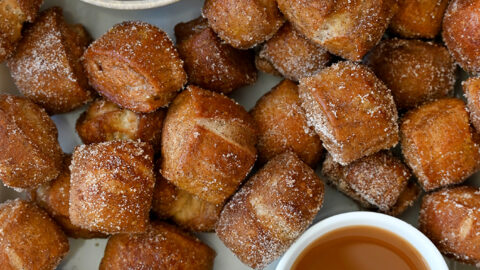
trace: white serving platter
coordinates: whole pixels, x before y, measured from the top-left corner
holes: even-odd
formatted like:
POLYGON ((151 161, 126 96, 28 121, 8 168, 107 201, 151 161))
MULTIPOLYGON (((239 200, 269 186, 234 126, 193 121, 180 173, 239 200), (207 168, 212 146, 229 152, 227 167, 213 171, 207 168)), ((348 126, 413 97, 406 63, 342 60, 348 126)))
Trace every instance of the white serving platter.
MULTIPOLYGON (((176 24, 183 21, 187 21, 200 16, 203 0, 183 0, 174 4, 158 8, 146 10, 116 10, 99 7, 75 0, 56 1, 52 0, 47 0, 42 9, 57 5, 62 6, 67 20, 72 23, 82 23, 96 39, 115 24, 127 20, 141 20, 154 24, 166 31, 170 37, 174 40, 173 29, 176 24)), ((70 251, 68 255, 62 262, 58 269, 73 270, 86 270, 97 269, 106 243, 106 239, 80 240, 70 239, 70 251)), ((280 78, 261 73, 255 85, 236 90, 231 96, 248 110, 252 108, 258 99, 280 81, 280 78)), ((64 152, 71 153, 74 147, 82 143, 74 129, 76 120, 83 109, 78 110, 67 114, 52 116, 59 130, 59 140, 64 152)), ((324 205, 315 219, 314 223, 333 215, 350 211, 356 211, 361 209, 353 201, 335 190, 327 186, 324 205)), ((198 234, 203 241, 216 250, 217 254, 214 270, 235 270, 250 269, 241 263, 221 242, 213 233, 198 234)), ((0 93, 7 93, 18 94, 7 69, 4 64, 0 64, 0 93)), ((419 208, 419 200, 415 205, 399 217, 416 227, 419 208)), ((0 185, 0 202, 23 195, 0 185)), ((467 270, 476 268, 451 261, 447 261, 451 270, 467 270)), ((466 182, 471 185, 480 186, 480 175, 478 173, 466 182)), ((274 262, 265 269, 274 270, 277 262, 274 262)), ((461 87, 459 82, 456 87, 461 87)))

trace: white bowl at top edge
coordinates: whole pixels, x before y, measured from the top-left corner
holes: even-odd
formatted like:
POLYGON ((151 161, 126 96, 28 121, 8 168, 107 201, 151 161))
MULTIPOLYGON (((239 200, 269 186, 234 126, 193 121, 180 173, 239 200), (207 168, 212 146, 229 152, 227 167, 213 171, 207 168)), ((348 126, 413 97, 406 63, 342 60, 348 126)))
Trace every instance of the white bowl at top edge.
POLYGON ((181 0, 80 0, 90 4, 107 8, 116 9, 129 10, 148 9, 168 5, 179 1, 181 0))
POLYGON ((423 234, 413 226, 397 218, 383 214, 371 212, 357 211, 337 215, 330 217, 319 222, 304 232, 301 236, 288 250, 283 256, 277 265, 276 270, 289 270, 293 265, 295 261, 302 251, 314 241, 327 233, 343 227, 356 226, 370 226, 383 229, 393 233, 404 239, 414 247, 424 259, 428 266, 432 270, 448 270, 448 267, 442 255, 431 241, 423 234))

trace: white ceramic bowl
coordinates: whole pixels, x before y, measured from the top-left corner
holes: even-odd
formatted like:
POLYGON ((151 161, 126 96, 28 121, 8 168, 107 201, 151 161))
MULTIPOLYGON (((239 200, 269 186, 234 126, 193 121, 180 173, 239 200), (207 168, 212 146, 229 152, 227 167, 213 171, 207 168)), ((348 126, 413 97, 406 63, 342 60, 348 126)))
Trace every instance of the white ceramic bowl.
POLYGON ((383 214, 371 212, 357 211, 336 215, 326 219, 316 224, 307 230, 289 249, 284 255, 277 266, 276 270, 289 270, 297 258, 306 247, 311 243, 323 235, 334 230, 345 227, 362 225, 371 226, 383 229, 393 233, 404 239, 417 249, 420 254, 424 259, 431 270, 448 270, 448 267, 442 255, 430 240, 413 226, 399 219, 383 214))
POLYGON ((115 9, 133 10, 136 9, 148 9, 168 5, 181 0, 82 0, 83 1, 95 5, 108 8, 115 9))

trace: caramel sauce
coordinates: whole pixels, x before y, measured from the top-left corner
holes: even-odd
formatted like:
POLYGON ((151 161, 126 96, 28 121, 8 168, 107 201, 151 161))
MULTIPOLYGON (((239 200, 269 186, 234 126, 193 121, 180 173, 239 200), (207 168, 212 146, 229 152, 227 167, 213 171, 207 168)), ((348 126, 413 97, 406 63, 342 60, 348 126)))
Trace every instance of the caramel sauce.
POLYGON ((310 244, 298 257, 293 265, 292 270, 317 270, 319 269, 338 270, 429 270, 430 269, 418 251, 412 245, 402 238, 395 234, 382 229, 370 226, 351 226, 332 231, 324 235, 310 244))

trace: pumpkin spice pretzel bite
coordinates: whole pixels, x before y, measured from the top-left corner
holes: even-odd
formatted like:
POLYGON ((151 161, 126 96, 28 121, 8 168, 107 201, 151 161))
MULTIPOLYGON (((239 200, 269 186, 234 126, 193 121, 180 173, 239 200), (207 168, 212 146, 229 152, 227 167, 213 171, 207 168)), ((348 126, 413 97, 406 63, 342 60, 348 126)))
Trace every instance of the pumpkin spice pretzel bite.
POLYGON ((216 32, 221 39, 236 48, 241 49, 246 49, 251 48, 271 38, 284 22, 284 18, 278 9, 277 4, 275 0, 206 0, 203 7, 202 14, 208 21, 209 26, 216 32))
POLYGON ((214 204, 220 204, 233 194, 252 168, 256 159, 257 130, 253 120, 244 108, 231 99, 221 94, 199 88, 195 86, 188 86, 186 90, 177 96, 168 110, 162 133, 162 151, 161 174, 179 188, 197 196, 201 199, 214 204))
POLYGON ((81 56, 91 40, 90 36, 82 25, 68 25, 63 17, 61 8, 53 7, 41 13, 35 23, 28 26, 24 32, 24 37, 20 42, 14 54, 8 59, 7 63, 14 81, 20 92, 37 104, 45 108, 48 113, 53 114, 69 112, 85 104, 93 99, 94 94, 90 87, 82 65, 80 61, 81 56))
POLYGON ((34 188, 55 178, 59 175, 62 165, 62 158, 63 154, 57 139, 58 133, 57 129, 54 123, 43 109, 25 98, 8 95, 0 95, 0 180, 7 186, 18 189, 27 189, 34 188))
POLYGON ((261 169, 247 181, 245 185, 241 188, 225 206, 216 227, 216 233, 222 241, 243 263, 255 269, 261 269, 283 254, 288 248, 302 233, 310 224, 322 205, 324 196, 324 185, 312 169, 291 152, 287 152, 273 158, 261 169))
POLYGON ((122 233, 140 233, 145 231, 148 225, 150 209, 155 181, 153 173, 153 148, 148 144, 143 142, 125 141, 111 141, 97 144, 83 145, 75 148, 70 166, 71 174, 71 183, 69 201, 69 213, 72 224, 88 230, 97 231, 109 234, 122 233))
POLYGON ((200 87, 227 94, 240 87, 252 84, 257 80, 257 71, 254 65, 254 55, 252 51, 236 49, 221 41, 208 25, 206 19, 198 18, 186 23, 180 23, 175 26, 175 34, 177 42, 177 46, 180 56, 184 61, 184 66, 185 70, 188 75, 189 83, 200 86, 200 87))
POLYGON ((172 42, 164 31, 150 24, 137 21, 118 23, 106 33, 90 45, 83 55, 85 68, 91 85, 102 95, 111 101, 123 107, 136 112, 146 113, 154 111, 161 107, 166 107, 173 99, 187 81, 187 76, 183 68, 183 62, 180 58, 177 51, 172 42))
POLYGON ((401 145, 405 161, 410 167, 425 191, 430 191, 447 186, 461 183, 480 168, 480 149, 478 136, 470 125, 469 117, 465 104, 462 100, 454 98, 448 98, 425 104, 409 112, 403 117, 401 125, 401 145))
POLYGON ((65 256, 69 250, 69 243, 67 238, 62 231, 48 215, 48 214, 33 203, 18 199, 0 203, 0 256, 1 268, 8 270, 13 269, 33 269, 52 270, 56 268, 60 262, 65 256))
POLYGON ((344 165, 362 157, 373 154, 383 149, 387 149, 396 145, 398 141, 397 109, 389 89, 365 66, 349 62, 340 62, 324 69, 314 76, 305 78, 300 81, 299 92, 309 125, 313 127, 321 139, 326 150, 331 154, 334 161, 344 165))

